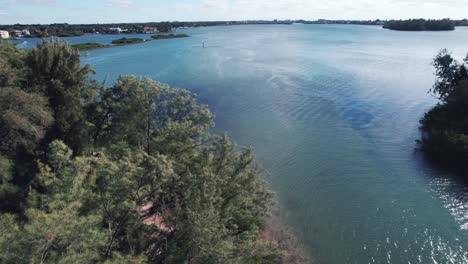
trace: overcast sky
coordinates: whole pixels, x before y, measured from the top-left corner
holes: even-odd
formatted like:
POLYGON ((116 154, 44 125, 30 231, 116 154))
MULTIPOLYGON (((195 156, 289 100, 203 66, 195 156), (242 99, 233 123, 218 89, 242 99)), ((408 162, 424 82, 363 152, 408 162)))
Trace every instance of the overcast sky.
POLYGON ((355 19, 430 18, 448 18, 458 19, 468 17, 468 0, 0 0, 0 24, 27 23, 92 23, 125 22, 176 21, 242 20, 253 19, 302 19, 313 20, 321 18, 334 19, 355 19))

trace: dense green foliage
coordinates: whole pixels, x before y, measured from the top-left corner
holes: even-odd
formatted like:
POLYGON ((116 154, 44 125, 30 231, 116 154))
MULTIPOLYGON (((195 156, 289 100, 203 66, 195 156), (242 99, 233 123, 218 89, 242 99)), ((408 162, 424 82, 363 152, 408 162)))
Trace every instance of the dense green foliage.
POLYGON ((213 116, 207 107, 201 104, 186 90, 172 88, 152 80, 129 76, 121 76, 112 87, 105 87, 90 78, 91 68, 81 66, 79 52, 59 40, 43 43, 29 51, 18 51, 9 46, 0 46, 0 61, 4 67, 0 72, 0 131, 2 138, 0 146, 0 253, 0 263, 277 263, 282 261, 281 255, 271 244, 259 240, 259 233, 264 227, 264 220, 269 210, 272 198, 255 164, 253 152, 250 148, 237 147, 225 136, 210 135, 208 131, 213 125, 213 116))
POLYGON ((0 134, 2 138, 0 145, 0 151, 5 154, 9 155, 13 155, 20 149, 29 152, 33 151, 38 141, 42 139, 53 120, 51 112, 48 107, 48 103, 46 98, 38 94, 30 93, 14 88, 5 87, 0 90, 0 111, 2 114, 0 117, 0 134))
POLYGON ((166 35, 154 35, 150 38, 158 40, 159 39, 164 39, 179 38, 183 38, 190 37, 189 35, 185 34, 170 34, 166 35))
POLYGON ((436 70, 437 80, 430 92, 437 96, 441 101, 425 115, 421 120, 421 129, 423 133, 421 144, 424 150, 440 159, 454 162, 468 168, 468 72, 466 63, 468 63, 468 56, 462 64, 454 60, 447 50, 442 50, 435 58, 433 63, 436 70))
POLYGON ((455 22, 449 19, 436 20, 414 19, 408 20, 394 20, 386 21, 383 27, 389 29, 393 30, 412 31, 434 31, 451 30, 455 30, 455 22))
POLYGON ((101 48, 109 47, 109 45, 107 45, 96 43, 80 43, 78 44, 72 44, 71 46, 74 48, 81 50, 91 50, 101 48))
POLYGON ((84 117, 84 108, 87 100, 92 100, 87 96, 92 96, 92 87, 88 87, 87 80, 88 76, 92 71, 89 65, 82 67, 80 63, 80 54, 78 50, 71 47, 68 44, 58 41, 40 43, 38 48, 30 50, 25 57, 26 70, 25 68, 25 83, 24 90, 37 93, 47 97, 54 117, 55 121, 47 136, 49 139, 61 139, 76 152, 81 146, 80 140, 82 127, 87 125, 84 117))
POLYGON ((119 45, 131 44, 144 42, 146 40, 139 38, 127 38, 123 37, 125 38, 115 39, 117 40, 112 40, 112 44, 119 45))

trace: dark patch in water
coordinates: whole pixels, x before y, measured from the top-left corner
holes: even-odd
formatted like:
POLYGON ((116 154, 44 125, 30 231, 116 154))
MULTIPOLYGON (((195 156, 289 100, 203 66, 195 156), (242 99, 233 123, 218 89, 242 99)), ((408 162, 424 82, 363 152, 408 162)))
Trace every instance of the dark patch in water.
POLYGON ((364 111, 360 109, 353 108, 345 111, 344 114, 345 119, 349 122, 352 128, 356 130, 361 130, 367 128, 374 118, 374 117, 371 113, 364 111))

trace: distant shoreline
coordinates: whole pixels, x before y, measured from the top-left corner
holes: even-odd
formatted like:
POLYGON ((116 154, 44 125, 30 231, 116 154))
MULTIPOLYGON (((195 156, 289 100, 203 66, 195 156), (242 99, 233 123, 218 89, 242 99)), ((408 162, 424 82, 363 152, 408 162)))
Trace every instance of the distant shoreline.
MULTIPOLYGON (((308 20, 301 19, 291 20, 287 19, 285 20, 254 20, 232 21, 209 21, 187 22, 156 22, 134 23, 118 23, 96 24, 70 24, 66 23, 52 24, 26 24, 0 25, 0 30, 9 32, 12 36, 21 37, 47 37, 51 36, 66 37, 81 36, 87 34, 113 34, 117 33, 124 34, 144 34, 165 33, 170 33, 177 29, 182 29, 217 26, 250 25, 275 25, 314 24, 363 25, 375 25, 382 26, 388 23, 402 20, 332 20, 328 19, 308 20)), ((468 26, 468 19, 455 20, 445 19, 451 22, 455 26, 468 26)), ((410 21, 418 21, 426 19, 413 19, 410 21)), ((425 20, 428 21, 437 21, 435 20, 425 20)))

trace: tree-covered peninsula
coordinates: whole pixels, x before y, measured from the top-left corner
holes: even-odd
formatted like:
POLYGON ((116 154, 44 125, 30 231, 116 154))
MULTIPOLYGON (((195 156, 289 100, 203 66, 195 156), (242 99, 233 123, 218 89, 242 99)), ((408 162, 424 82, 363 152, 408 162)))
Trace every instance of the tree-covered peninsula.
POLYGON ((423 116, 421 123, 422 138, 419 143, 424 150, 437 160, 447 162, 463 169, 465 178, 468 174, 468 73, 467 66, 468 60, 468 56, 461 62, 456 61, 447 50, 442 50, 434 59, 433 64, 436 70, 437 80, 430 92, 439 99, 439 103, 423 116))
POLYGON ((78 44, 72 44, 71 46, 80 50, 92 50, 102 48, 111 47, 108 45, 96 43, 80 43, 78 44))
POLYGON ((112 44, 117 45, 126 45, 140 43, 145 42, 145 40, 141 38, 127 38, 125 37, 123 38, 112 40, 112 44))
POLYGON ((0 250, 0 263, 281 263, 283 256, 277 245, 260 239, 272 201, 272 194, 267 188, 256 166, 252 149, 238 147, 226 136, 211 135, 208 131, 213 125, 213 115, 206 105, 199 104, 188 90, 172 88, 152 80, 130 76, 122 76, 109 88, 89 77, 94 72, 89 65, 81 67, 79 51, 65 43, 55 40, 43 43, 31 50, 20 50, 8 45, 0 46, 0 250))
POLYGON ((448 19, 436 20, 414 19, 408 20, 390 20, 385 22, 383 27, 387 29, 393 30, 408 31, 447 31, 454 30, 456 25, 455 21, 448 19))
POLYGON ((154 35, 150 37, 155 40, 166 39, 180 38, 184 38, 191 37, 187 34, 157 34, 159 35, 154 35))
POLYGON ((156 35, 150 36, 152 37, 148 39, 136 38, 121 38, 113 40, 112 39, 111 45, 102 44, 98 43, 85 43, 71 44, 72 47, 77 49, 81 51, 86 51, 104 48, 108 48, 112 47, 123 46, 142 43, 151 41, 156 40, 168 39, 181 38, 185 38, 190 37, 190 35, 184 34, 160 34, 156 35))

